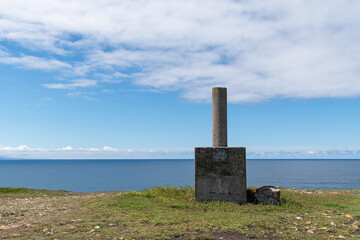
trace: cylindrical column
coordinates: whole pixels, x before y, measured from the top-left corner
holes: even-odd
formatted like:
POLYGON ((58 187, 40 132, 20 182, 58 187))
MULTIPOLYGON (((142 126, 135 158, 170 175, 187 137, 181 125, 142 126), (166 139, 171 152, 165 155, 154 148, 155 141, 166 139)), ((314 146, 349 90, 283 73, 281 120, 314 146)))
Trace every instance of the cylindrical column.
POLYGON ((212 89, 212 125, 213 137, 212 139, 213 143, 213 147, 227 147, 227 89, 222 87, 216 87, 212 89))

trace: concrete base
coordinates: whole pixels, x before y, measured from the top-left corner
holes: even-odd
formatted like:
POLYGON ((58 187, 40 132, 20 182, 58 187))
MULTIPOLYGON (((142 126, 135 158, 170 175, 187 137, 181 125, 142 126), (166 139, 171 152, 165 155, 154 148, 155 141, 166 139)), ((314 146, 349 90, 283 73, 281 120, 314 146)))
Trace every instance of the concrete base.
POLYGON ((195 148, 195 201, 210 201, 214 200, 231 201, 241 203, 247 203, 246 180, 246 149, 242 147, 201 147, 199 148, 195 148))

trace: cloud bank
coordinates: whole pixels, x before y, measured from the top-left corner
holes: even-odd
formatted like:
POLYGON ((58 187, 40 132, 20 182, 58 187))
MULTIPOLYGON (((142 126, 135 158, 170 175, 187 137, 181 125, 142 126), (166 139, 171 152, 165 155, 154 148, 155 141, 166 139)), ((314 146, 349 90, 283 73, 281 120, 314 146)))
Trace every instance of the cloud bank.
POLYGON ((164 150, 160 149, 156 150, 150 149, 142 149, 138 150, 128 149, 120 150, 109 146, 105 146, 101 148, 75 148, 71 146, 66 146, 55 149, 33 148, 26 145, 21 145, 17 147, 7 146, 0 146, 0 159, 20 159, 89 159, 147 159, 151 158, 158 159, 167 159, 172 158, 177 159, 182 158, 191 159, 194 151, 185 149, 176 149, 164 150))
MULTIPOLYGON (((71 146, 66 146, 55 149, 32 148, 26 145, 21 145, 17 147, 5 146, 0 146, 0 158, 43 159, 194 159, 194 149, 170 149, 166 150, 162 149, 117 149, 109 146, 105 146, 101 148, 75 148, 71 146)), ((268 147, 260 148, 262 147, 253 148, 249 147, 247 150, 247 158, 250 159, 333 159, 341 158, 346 159, 360 159, 360 147, 337 149, 316 149, 308 147, 296 148, 278 148, 274 147, 271 151, 268 147)))
POLYGON ((280 0, 249 0, 245 1, 215 0, 202 1, 198 0, 158 0, 148 1, 144 0, 124 1, 98 0, 91 1, 81 0, 64 1, 28 0, 1 0, 0 8, 0 44, 6 42, 0 50, 0 63, 47 71, 59 71, 64 83, 46 82, 45 87, 64 89, 77 87, 75 79, 95 79, 106 85, 106 80, 119 81, 126 77, 137 85, 155 88, 164 91, 179 91, 183 97, 191 101, 209 101, 211 86, 225 86, 229 88, 229 102, 253 102, 279 98, 326 98, 360 97, 360 32, 357 28, 360 24, 360 2, 351 0, 333 0, 329 1, 297 0, 292 1, 280 0), (20 46, 26 50, 9 50, 9 44, 20 46))

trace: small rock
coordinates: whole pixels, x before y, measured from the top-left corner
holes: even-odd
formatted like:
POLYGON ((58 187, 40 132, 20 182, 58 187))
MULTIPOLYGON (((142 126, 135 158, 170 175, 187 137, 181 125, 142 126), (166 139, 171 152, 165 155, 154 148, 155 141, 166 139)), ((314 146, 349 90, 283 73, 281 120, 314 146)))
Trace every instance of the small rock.
POLYGON ((280 189, 274 186, 264 186, 257 189, 256 188, 255 198, 257 203, 260 204, 267 205, 272 204, 277 205, 281 205, 280 198, 280 189))
POLYGON ((71 220, 71 222, 78 222, 83 220, 81 219, 73 219, 75 220, 71 220))
POLYGON ((345 215, 346 218, 351 219, 354 217, 350 215, 345 215))
POLYGON ((22 226, 26 224, 22 222, 19 222, 17 223, 6 225, 2 225, 0 226, 0 230, 5 230, 15 228, 21 227, 22 226))
POLYGON ((297 217, 294 219, 299 220, 303 220, 303 218, 301 217, 297 217))
POLYGON ((101 227, 99 226, 95 226, 94 229, 99 229, 101 227))
POLYGON ((333 222, 329 223, 332 225, 330 226, 335 226, 337 225, 333 222))

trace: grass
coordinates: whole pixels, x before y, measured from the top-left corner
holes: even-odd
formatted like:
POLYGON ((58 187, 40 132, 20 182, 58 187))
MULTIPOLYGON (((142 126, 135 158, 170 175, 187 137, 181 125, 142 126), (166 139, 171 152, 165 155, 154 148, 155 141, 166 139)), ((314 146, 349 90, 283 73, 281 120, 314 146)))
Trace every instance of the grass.
POLYGON ((73 193, 66 191, 62 190, 58 191, 44 190, 40 190, 25 188, 0 188, 0 198, 7 197, 35 197, 47 195, 45 196, 60 196, 66 194, 72 195, 73 193))
MULTIPOLYGON (((224 239, 322 239, 341 238, 360 239, 360 190, 346 190, 312 191, 289 189, 281 189, 281 206, 266 206, 250 203, 241 205, 234 203, 217 201, 205 203, 194 202, 194 188, 158 187, 140 192, 112 192, 81 194, 62 191, 53 191, 26 189, 0 189, 0 239, 90 239, 94 238, 103 239, 176 239, 224 239)), ((248 200, 252 201, 255 188, 248 188, 248 200)))

